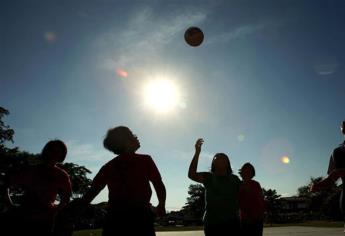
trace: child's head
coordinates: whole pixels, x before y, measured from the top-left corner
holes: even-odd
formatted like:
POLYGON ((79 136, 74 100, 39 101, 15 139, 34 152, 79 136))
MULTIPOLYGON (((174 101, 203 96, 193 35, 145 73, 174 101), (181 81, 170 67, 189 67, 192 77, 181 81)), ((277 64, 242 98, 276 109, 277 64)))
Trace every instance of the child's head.
POLYGON ((119 126, 114 128, 108 130, 108 131, 104 140, 103 139, 103 144, 106 149, 116 154, 122 154, 128 152, 134 152, 138 149, 140 148, 140 143, 138 139, 131 131, 128 127, 123 126, 119 126))
POLYGON ((242 177, 243 180, 248 180, 252 179, 255 175, 255 169, 253 165, 249 163, 245 163, 242 167, 239 172, 241 177, 242 177))
POLYGON ((214 157, 212 161, 211 168, 211 172, 214 173, 218 172, 219 173, 227 173, 228 175, 232 174, 232 170, 231 165, 229 159, 227 155, 223 153, 217 153, 214 157))
POLYGON ((60 140, 51 140, 46 144, 42 150, 41 155, 43 159, 43 161, 48 162, 54 164, 58 163, 62 163, 65 159, 67 154, 67 148, 65 144, 65 143, 60 140))

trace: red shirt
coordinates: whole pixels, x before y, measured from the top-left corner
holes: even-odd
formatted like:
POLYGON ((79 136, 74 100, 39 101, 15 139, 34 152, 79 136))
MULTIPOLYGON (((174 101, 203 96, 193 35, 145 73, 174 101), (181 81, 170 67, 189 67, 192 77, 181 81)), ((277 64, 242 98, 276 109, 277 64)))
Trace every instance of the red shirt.
POLYGON ((258 220, 263 219, 264 213, 264 199, 262 191, 260 184, 256 181, 255 180, 251 180, 245 183, 243 181, 242 184, 240 188, 240 215, 242 220, 258 220))
POLYGON ((109 204, 110 208, 116 207, 137 206, 149 206, 152 191, 149 182, 156 182, 161 181, 161 176, 153 160, 149 155, 145 155, 132 153, 133 154, 125 154, 117 156, 102 167, 93 180, 93 185, 96 187, 102 188, 107 185, 109 192, 109 204))
POLYGON ((38 165, 30 168, 24 171, 19 175, 11 179, 12 185, 20 187, 24 189, 25 193, 23 201, 22 206, 31 218, 40 219, 51 219, 55 214, 55 208, 56 210, 55 201, 59 193, 68 198, 71 196, 71 184, 69 176, 66 171, 56 166, 52 166, 38 165))

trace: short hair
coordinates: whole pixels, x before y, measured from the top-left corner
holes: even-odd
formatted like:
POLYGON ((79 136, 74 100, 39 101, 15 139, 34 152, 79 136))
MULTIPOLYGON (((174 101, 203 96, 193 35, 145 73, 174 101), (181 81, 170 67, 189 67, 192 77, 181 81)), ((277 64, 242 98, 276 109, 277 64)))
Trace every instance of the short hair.
POLYGON ((58 148, 61 150, 63 155, 60 160, 57 161, 61 163, 65 160, 67 153, 67 147, 63 141, 59 140, 50 140, 50 141, 46 143, 46 144, 42 150, 41 155, 43 159, 47 159, 50 153, 53 149, 57 147, 58 148))
POLYGON ((251 172, 251 178, 253 178, 254 177, 256 173, 255 174, 255 169, 253 165, 250 163, 248 162, 244 164, 241 169, 244 168, 249 168, 251 172))
POLYGON ((217 156, 218 157, 222 157, 226 159, 227 161, 227 174, 229 175, 233 173, 231 166, 230 161, 227 155, 223 153, 219 153, 215 154, 215 155, 212 161, 211 168, 211 172, 214 173, 215 173, 215 166, 214 162, 217 156))
POLYGON ((103 146, 108 150, 114 153, 119 155, 126 151, 128 140, 129 137, 133 135, 131 131, 128 127, 124 126, 119 126, 108 130, 106 135, 103 141, 103 146))

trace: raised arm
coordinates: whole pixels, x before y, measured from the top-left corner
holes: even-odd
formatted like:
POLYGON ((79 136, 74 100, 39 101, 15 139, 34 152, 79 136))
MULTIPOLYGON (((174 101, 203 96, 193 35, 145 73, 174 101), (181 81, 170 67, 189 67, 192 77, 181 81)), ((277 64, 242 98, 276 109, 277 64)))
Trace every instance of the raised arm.
POLYGON ((197 168, 199 157, 201 151, 201 147, 204 141, 204 140, 200 138, 196 141, 195 148, 195 153, 189 167, 188 176, 190 179, 200 183, 203 183, 203 176, 202 174, 197 172, 197 168))

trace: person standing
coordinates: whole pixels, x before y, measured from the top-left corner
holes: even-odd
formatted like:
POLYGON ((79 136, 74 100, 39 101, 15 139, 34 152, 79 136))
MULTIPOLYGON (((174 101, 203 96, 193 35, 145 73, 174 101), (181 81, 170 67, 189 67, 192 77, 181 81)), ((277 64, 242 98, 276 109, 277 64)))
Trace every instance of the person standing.
POLYGON ((239 178, 233 174, 230 162, 228 156, 223 153, 216 153, 213 159, 210 172, 197 172, 197 168, 199 157, 204 140, 202 139, 197 139, 195 146, 195 153, 189 167, 188 177, 192 180, 202 184, 205 188, 205 210, 203 219, 204 221, 204 230, 205 236, 220 236, 224 235, 231 236, 239 235, 240 231, 239 206, 239 201, 238 196, 241 182, 239 178))
MULTIPOLYGON (((327 174, 328 174, 327 178, 326 178, 319 182, 312 185, 310 190, 313 192, 317 192, 318 191, 327 189, 334 185, 335 181, 339 179, 340 177, 342 180, 342 191, 340 197, 340 209, 343 215, 344 220, 345 222, 345 141, 342 143, 336 148, 333 151, 330 158, 329 163, 327 174)), ((340 129, 342 134, 345 135, 345 119, 341 124, 340 129)))
MULTIPOLYGON (((72 191, 70 178, 67 172, 57 165, 63 162, 67 154, 67 146, 60 140, 50 140, 44 147, 40 155, 41 163, 35 166, 31 166, 17 174, 9 177, 9 187, 22 189, 24 193, 19 207, 15 207, 13 211, 9 213, 9 219, 10 223, 5 227, 9 227, 13 235, 28 235, 47 236, 52 235, 53 228, 56 215, 63 207, 67 205, 70 200, 72 191), (57 196, 59 196, 59 203, 56 205, 57 196)), ((9 197, 9 202, 12 202, 9 197)))
POLYGON ((240 170, 239 173, 242 178, 242 183, 240 189, 240 210, 241 226, 241 230, 242 236, 262 236, 263 232, 264 206, 265 206, 263 193, 260 183, 252 179, 255 175, 255 169, 253 165, 249 163, 245 163, 240 170))
POLYGON ((81 201, 85 204, 89 204, 106 185, 109 191, 108 199, 108 211, 103 230, 102 236, 123 235, 155 236, 154 223, 154 215, 150 201, 152 193, 150 182, 152 183, 157 195, 159 203, 155 210, 157 216, 161 216, 165 214, 165 210, 166 190, 158 169, 150 156, 136 153, 140 147, 140 143, 138 139, 128 127, 122 126, 109 129, 103 142, 105 148, 117 155, 117 156, 103 166, 96 175, 88 192, 82 197, 81 201))

